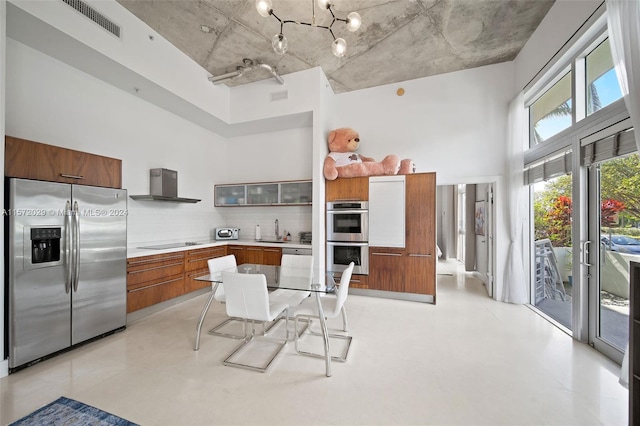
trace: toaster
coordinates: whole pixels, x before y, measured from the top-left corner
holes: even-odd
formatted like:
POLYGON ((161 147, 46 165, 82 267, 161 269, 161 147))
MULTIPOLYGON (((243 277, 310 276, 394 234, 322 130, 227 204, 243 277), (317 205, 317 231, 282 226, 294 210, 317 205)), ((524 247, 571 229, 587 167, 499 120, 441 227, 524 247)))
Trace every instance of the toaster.
POLYGON ((215 228, 215 240, 238 240, 240 228, 225 227, 215 228))

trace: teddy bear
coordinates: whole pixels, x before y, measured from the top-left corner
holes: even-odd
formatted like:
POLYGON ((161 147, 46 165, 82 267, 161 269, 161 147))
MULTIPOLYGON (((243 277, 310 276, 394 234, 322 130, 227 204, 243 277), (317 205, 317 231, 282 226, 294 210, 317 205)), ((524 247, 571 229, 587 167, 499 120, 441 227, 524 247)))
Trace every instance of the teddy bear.
POLYGON ((400 160, 398 156, 392 154, 386 156, 382 161, 377 162, 372 158, 361 155, 355 152, 358 149, 360 142, 359 134, 354 130, 350 128, 338 128, 329 133, 328 141, 329 153, 325 160, 323 168, 325 179, 330 180, 334 180, 339 177, 380 176, 384 175, 407 174, 415 172, 415 165, 411 159, 400 160))

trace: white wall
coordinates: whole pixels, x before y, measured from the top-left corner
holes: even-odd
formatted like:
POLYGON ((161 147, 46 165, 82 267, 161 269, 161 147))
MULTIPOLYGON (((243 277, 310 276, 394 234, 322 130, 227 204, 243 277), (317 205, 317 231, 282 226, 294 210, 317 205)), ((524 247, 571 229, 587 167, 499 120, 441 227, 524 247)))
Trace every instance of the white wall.
POLYGON ((387 154, 394 153, 403 158, 414 158, 418 172, 436 172, 438 185, 471 182, 477 177, 501 175, 504 164, 504 153, 507 111, 507 104, 512 94, 513 68, 511 63, 494 65, 346 93, 336 96, 336 127, 350 127, 359 132, 361 141, 360 153, 380 160, 387 154), (397 87, 405 88, 405 96, 396 96, 397 87))
MULTIPOLYGON (((91 6, 121 27, 121 39, 117 38, 61 1, 41 0, 8 0, 11 5, 25 11, 84 44, 94 51, 112 59, 132 71, 180 98, 188 100, 192 104, 218 118, 229 121, 229 90, 223 85, 214 86, 206 79, 210 74, 194 61, 181 52, 130 12, 115 1, 87 1, 91 6)), ((91 68, 92 64, 83 63, 83 57, 72 58, 78 66, 91 68)), ((94 60, 93 56, 86 55, 84 61, 94 60)))
MULTIPOLYGON (((302 180, 312 179, 312 171, 313 133, 311 128, 301 128, 230 138, 227 143, 228 147, 225 158, 226 166, 225 174, 218 183, 243 183, 277 181, 302 180)), ((255 239, 255 226, 260 224, 263 237, 267 237, 275 234, 274 225, 275 219, 278 219, 280 232, 289 231, 296 242, 298 238, 298 233, 312 231, 312 209, 308 206, 300 207, 266 207, 220 208, 215 209, 224 218, 225 226, 241 227, 240 238, 255 239)))
POLYGON ((178 171, 178 196, 202 199, 198 204, 167 203, 128 200, 128 239, 130 244, 146 241, 177 239, 207 236, 220 220, 213 209, 213 185, 222 180, 227 166, 226 141, 217 135, 137 98, 134 94, 125 92, 9 38, 7 44, 7 92, 6 133, 13 136, 122 159, 124 188, 131 194, 149 194, 149 168, 162 167, 178 171))

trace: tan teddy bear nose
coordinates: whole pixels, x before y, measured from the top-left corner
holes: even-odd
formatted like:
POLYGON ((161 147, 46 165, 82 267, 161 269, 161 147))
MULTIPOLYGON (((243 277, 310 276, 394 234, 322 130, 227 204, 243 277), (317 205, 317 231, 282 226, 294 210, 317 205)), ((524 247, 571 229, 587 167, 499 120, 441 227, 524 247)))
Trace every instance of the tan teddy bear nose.
POLYGON ((356 143, 357 141, 359 143, 360 140, 358 139, 360 138, 356 138, 354 139, 356 143))

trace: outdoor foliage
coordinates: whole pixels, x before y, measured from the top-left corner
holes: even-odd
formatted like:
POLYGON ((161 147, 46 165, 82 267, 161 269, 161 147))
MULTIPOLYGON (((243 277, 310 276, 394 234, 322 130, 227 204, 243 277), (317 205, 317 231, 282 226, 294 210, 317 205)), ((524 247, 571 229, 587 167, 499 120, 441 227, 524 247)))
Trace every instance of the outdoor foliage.
MULTIPOLYGON (((630 226, 637 224, 640 219, 640 158, 637 154, 602 163, 601 169, 601 227, 617 227, 616 233, 633 236, 639 234, 630 226), (626 226, 626 231, 621 227, 626 226)), ((544 191, 535 192, 534 205, 534 227, 536 240, 547 238, 557 247, 571 247, 572 179, 571 175, 565 175, 546 183, 544 191)))

